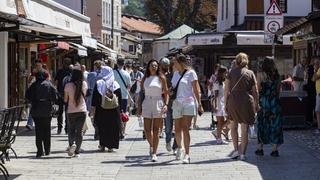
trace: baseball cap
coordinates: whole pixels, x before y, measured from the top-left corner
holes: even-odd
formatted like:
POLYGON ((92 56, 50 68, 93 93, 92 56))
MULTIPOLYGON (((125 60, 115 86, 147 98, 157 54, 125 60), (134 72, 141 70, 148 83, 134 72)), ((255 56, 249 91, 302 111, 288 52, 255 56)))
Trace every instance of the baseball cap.
POLYGON ((170 60, 168 58, 164 57, 165 58, 160 59, 159 64, 166 65, 170 65, 170 60))

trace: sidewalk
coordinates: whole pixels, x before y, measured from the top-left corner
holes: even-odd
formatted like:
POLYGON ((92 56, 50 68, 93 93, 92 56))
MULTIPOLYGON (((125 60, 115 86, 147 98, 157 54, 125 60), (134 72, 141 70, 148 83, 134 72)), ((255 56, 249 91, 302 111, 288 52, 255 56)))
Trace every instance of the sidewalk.
MULTIPOLYGON (((79 158, 69 158, 66 152, 67 144, 67 134, 57 135, 55 126, 52 129, 52 155, 39 159, 35 159, 35 143, 33 132, 22 132, 13 146, 19 157, 18 159, 11 158, 11 161, 4 164, 8 169, 12 179, 49 179, 121 179, 136 180, 153 179, 166 180, 173 179, 177 180, 194 179, 200 180, 211 179, 235 179, 239 180, 250 179, 254 180, 261 179, 280 179, 291 180, 293 179, 320 180, 320 161, 316 156, 317 152, 313 150, 311 154, 309 149, 293 139, 289 133, 285 132, 285 143, 280 149, 280 158, 272 158, 269 154, 272 148, 265 146, 265 157, 257 157, 254 155, 255 143, 253 139, 248 148, 247 161, 238 161, 230 160, 228 156, 232 150, 232 144, 224 145, 215 145, 215 140, 208 129, 211 117, 209 113, 205 113, 202 117, 198 119, 200 130, 191 130, 192 145, 190 152, 191 160, 191 164, 185 166, 175 159, 173 155, 166 152, 164 139, 160 139, 158 162, 152 163, 148 158, 148 146, 146 141, 142 140, 142 133, 138 126, 138 120, 132 116, 128 124, 126 140, 120 142, 120 149, 114 153, 103 153, 97 152, 98 141, 93 141, 93 127, 89 124, 89 130, 84 138, 83 147, 84 151, 79 158)), ((55 119, 51 125, 57 125, 55 119)))

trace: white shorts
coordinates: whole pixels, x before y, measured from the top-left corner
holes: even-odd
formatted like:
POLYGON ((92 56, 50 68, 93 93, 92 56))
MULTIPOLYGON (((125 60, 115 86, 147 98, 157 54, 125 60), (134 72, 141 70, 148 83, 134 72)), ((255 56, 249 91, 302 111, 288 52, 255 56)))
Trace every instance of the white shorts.
POLYGON ((164 103, 162 97, 156 97, 146 96, 142 104, 142 117, 151 119, 156 118, 164 118, 166 117, 166 113, 163 113, 161 112, 164 105, 164 103))
POLYGON ((194 101, 183 102, 178 100, 174 100, 172 106, 173 114, 172 112, 173 119, 178 119, 183 117, 184 116, 196 116, 196 105, 194 101))
POLYGON ((320 95, 318 94, 317 93, 316 99, 316 103, 315 112, 320 112, 320 95))

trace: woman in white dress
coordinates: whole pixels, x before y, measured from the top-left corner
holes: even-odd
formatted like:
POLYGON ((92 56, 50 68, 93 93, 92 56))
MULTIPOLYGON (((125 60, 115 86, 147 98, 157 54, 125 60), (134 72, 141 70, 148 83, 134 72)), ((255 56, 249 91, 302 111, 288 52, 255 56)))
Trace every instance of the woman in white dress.
MULTIPOLYGON (((218 69, 216 81, 213 84, 212 92, 214 93, 213 110, 213 112, 217 119, 217 129, 213 131, 213 135, 215 136, 217 144, 221 144, 225 143, 223 142, 221 137, 222 133, 224 127, 226 127, 228 122, 226 121, 226 117, 227 115, 225 111, 224 100, 224 91, 225 85, 224 81, 225 81, 228 70, 224 67, 221 67, 218 69)), ((227 141, 228 139, 228 129, 224 129, 224 135, 226 138, 227 141)))

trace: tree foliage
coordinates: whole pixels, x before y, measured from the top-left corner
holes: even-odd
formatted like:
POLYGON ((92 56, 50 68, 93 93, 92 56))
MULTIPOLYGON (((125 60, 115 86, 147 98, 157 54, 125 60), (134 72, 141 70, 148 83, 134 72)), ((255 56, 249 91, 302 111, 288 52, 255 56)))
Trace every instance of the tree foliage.
POLYGON ((121 11, 125 14, 135 15, 138 16, 143 16, 144 18, 145 14, 144 1, 142 0, 129 0, 128 3, 128 5, 124 7, 125 8, 121 11))
POLYGON ((175 29, 181 25, 186 24, 198 30, 211 29, 215 28, 216 12, 216 0, 145 0, 145 4, 146 14, 147 18, 156 23, 160 25, 160 26, 165 34, 175 29))

